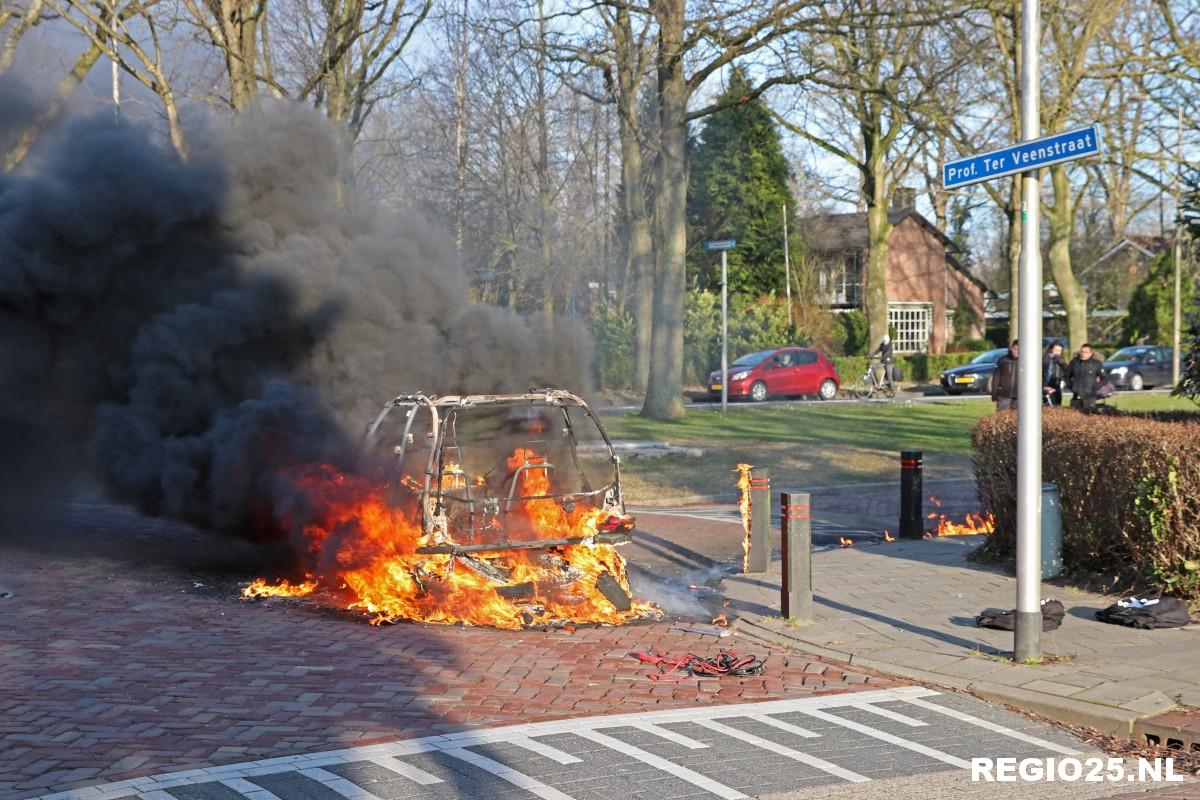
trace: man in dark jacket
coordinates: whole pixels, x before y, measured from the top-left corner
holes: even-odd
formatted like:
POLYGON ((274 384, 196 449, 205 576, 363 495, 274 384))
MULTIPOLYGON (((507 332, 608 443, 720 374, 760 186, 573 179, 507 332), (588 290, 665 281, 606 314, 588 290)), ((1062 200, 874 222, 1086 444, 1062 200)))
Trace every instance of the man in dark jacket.
POLYGON ((996 404, 997 411, 1004 411, 1017 409, 1018 387, 1018 362, 1019 352, 1018 341, 1014 340, 1009 349, 997 362, 991 383, 991 397, 996 404))
POLYGON ((1095 393, 1102 380, 1102 362, 1095 358, 1090 344, 1084 343, 1067 368, 1066 382, 1073 394, 1070 406, 1075 409, 1090 410, 1094 407, 1097 398, 1095 393))
POLYGON ((1043 375, 1044 391, 1048 405, 1061 406, 1063 399, 1063 384, 1067 370, 1067 365, 1062 356, 1063 346, 1060 342, 1053 342, 1047 350, 1043 364, 1043 375))
POLYGON ((894 351, 894 346, 889 335, 885 334, 880 344, 870 355, 871 358, 879 357, 883 370, 883 381, 889 395, 894 394, 893 375, 894 351))

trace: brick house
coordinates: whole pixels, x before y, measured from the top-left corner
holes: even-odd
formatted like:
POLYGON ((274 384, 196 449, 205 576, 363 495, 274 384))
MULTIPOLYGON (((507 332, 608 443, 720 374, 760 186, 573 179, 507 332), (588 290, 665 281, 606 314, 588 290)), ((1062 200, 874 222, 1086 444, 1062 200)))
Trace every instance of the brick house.
MULTIPOLYGON (((890 210, 888 217, 893 227, 888 240, 887 285, 889 323, 895 331, 896 352, 944 353, 955 337, 955 317, 962 315, 959 324, 968 339, 984 338, 986 285, 974 276, 953 256, 958 248, 945 234, 910 207, 890 210)), ((865 270, 868 245, 866 213, 822 214, 800 220, 797 224, 807 244, 807 260, 814 272, 818 302, 836 311, 865 308, 865 270)))

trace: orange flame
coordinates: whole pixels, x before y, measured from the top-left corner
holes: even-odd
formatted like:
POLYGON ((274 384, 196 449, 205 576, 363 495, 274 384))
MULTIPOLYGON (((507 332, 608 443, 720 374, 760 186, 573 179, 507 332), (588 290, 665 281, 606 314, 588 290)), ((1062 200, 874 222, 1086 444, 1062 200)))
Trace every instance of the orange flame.
POLYGON ((251 598, 284 597, 294 597, 305 596, 313 593, 317 586, 317 582, 311 574, 306 574, 306 581, 296 584, 284 580, 274 585, 269 584, 261 578, 256 579, 248 586, 244 588, 242 593, 244 597, 251 598))
MULTIPOLYGON (((959 536, 985 534, 990 534, 994 532, 994 516, 989 512, 985 515, 971 513, 967 514, 963 523, 953 523, 944 515, 936 515, 938 524, 935 532, 937 536, 959 536)), ((929 516, 934 519, 934 514, 929 516)))
POLYGON ((896 541, 896 537, 892 536, 886 528, 883 532, 883 537, 885 542, 892 542, 896 541))
POLYGON ((848 538, 839 536, 840 546, 844 548, 853 547, 854 545, 854 541, 848 538))
POLYGON ((743 561, 743 572, 749 572, 749 558, 751 546, 751 494, 750 490, 751 482, 750 475, 754 465, 739 463, 736 469, 739 475, 736 485, 740 492, 738 505, 742 520, 744 532, 743 545, 744 556, 743 561))
MULTIPOLYGON (((652 604, 635 600, 628 611, 618 611, 596 584, 607 575, 630 596, 625 562, 612 545, 595 543, 554 548, 475 553, 470 559, 447 554, 418 554, 416 549, 434 543, 421 527, 417 510, 397 508, 389 503, 387 486, 341 472, 329 465, 311 465, 290 473, 312 509, 312 520, 300 530, 311 562, 324 565, 302 583, 255 581, 242 592, 245 598, 312 595, 320 588, 340 606, 370 614, 374 625, 403 619, 439 623, 457 623, 515 629, 531 625, 583 622, 617 624, 660 613, 652 604)), ((537 499, 521 502, 512 514, 530 539, 594 536, 608 515, 603 509, 579 506, 568 512, 555 500, 538 498, 550 489, 548 469, 527 469, 520 473, 518 495, 537 499)), ((519 465, 543 462, 535 453, 518 450, 508 461, 519 465)))
POLYGON ((711 624, 720 627, 728 627, 729 624, 727 616, 725 612, 721 612, 714 617, 711 621, 711 624))

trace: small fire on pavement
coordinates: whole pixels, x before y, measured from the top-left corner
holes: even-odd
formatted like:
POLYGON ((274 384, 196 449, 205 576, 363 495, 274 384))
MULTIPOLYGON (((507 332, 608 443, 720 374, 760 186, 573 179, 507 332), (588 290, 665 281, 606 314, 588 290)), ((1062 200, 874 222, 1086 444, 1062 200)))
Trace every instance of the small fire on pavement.
POLYGON ((928 518, 937 520, 937 526, 933 534, 939 537, 950 536, 964 536, 984 534, 990 534, 994 532, 994 516, 989 512, 984 515, 973 513, 967 514, 963 522, 957 523, 950 521, 945 514, 929 513, 928 518))
POLYGON ((848 538, 839 536, 840 547, 845 548, 854 547, 854 541, 848 538))
POLYGON ((749 558, 751 546, 751 473, 753 465, 742 463, 738 463, 736 470, 739 476, 736 485, 740 492, 738 505, 741 516, 744 531, 743 546, 743 572, 749 572, 749 558))
POLYGON ((883 534, 883 538, 885 542, 892 542, 896 541, 896 537, 892 536, 888 530, 889 529, 884 529, 883 534))

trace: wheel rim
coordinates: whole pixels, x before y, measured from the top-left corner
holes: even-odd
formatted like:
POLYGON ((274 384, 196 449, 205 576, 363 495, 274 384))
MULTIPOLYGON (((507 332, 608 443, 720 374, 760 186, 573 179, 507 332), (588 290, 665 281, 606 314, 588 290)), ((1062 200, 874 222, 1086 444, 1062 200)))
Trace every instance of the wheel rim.
POLYGON ((836 394, 836 387, 833 381, 827 379, 821 384, 820 391, 820 395, 824 400, 832 399, 836 394))
POLYGON ((1141 375, 1134 374, 1130 380, 1130 388, 1138 392, 1144 388, 1144 380, 1141 375))
POLYGON ((754 400, 759 401, 766 399, 767 393, 766 386, 761 383, 755 383, 751 389, 751 395, 754 400))

